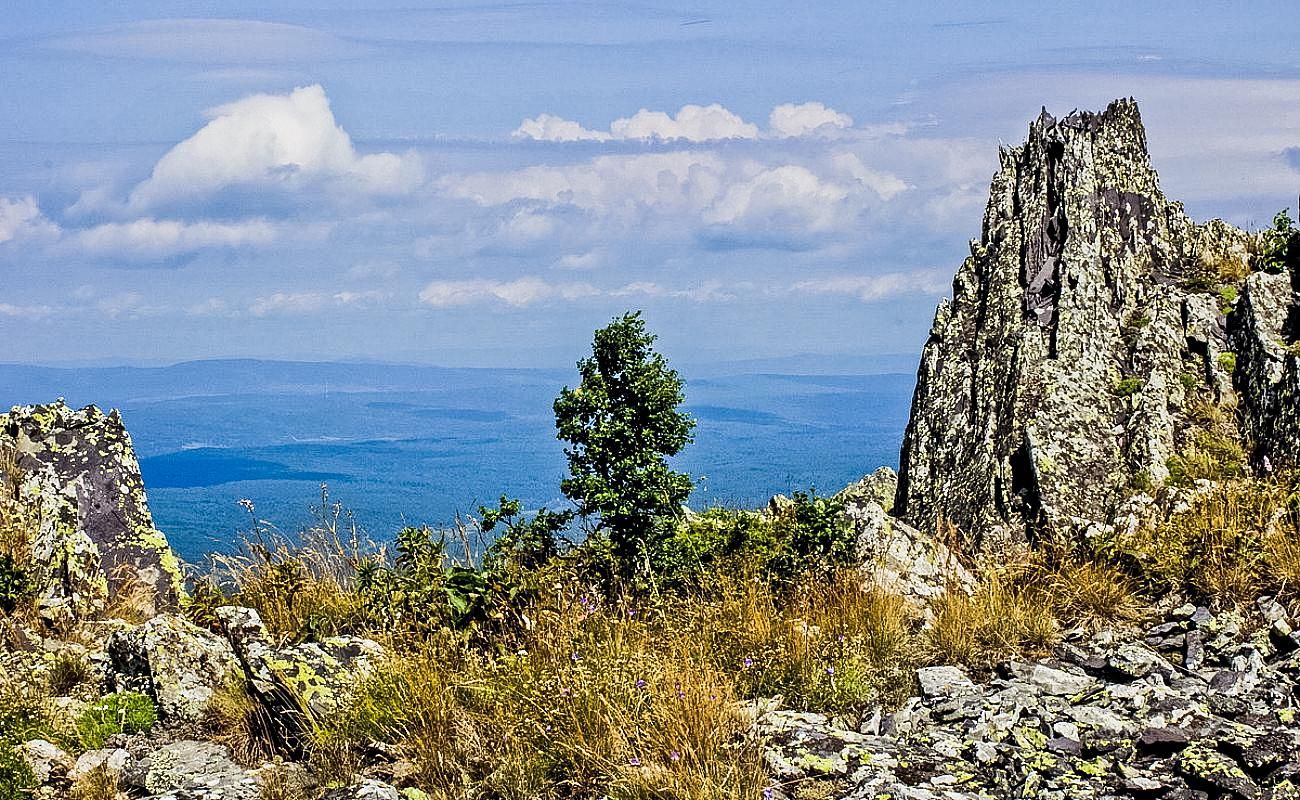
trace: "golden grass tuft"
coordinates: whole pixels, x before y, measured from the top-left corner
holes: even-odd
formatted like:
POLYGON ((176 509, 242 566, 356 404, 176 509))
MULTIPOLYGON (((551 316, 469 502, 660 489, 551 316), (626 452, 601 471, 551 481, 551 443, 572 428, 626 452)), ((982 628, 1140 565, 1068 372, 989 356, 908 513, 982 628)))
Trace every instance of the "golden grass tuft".
POLYGON ((1026 578, 1036 573, 1029 565, 1019 564, 986 571, 974 592, 968 595, 959 591, 949 591, 931 604, 932 618, 927 632, 930 660, 934 662, 989 667, 1000 661, 1017 656, 1045 654, 1058 639, 1060 631, 1049 593, 1043 587, 1032 585, 1026 578))
POLYGON ((71 800, 127 800, 128 795, 124 790, 114 773, 102 765, 89 771, 73 782, 70 796, 71 800))
POLYGON ((233 675, 214 694, 207 708, 205 724, 215 741, 228 747, 236 761, 247 766, 253 766, 272 759, 276 753, 273 722, 269 717, 269 712, 251 696, 246 682, 241 675, 233 675))

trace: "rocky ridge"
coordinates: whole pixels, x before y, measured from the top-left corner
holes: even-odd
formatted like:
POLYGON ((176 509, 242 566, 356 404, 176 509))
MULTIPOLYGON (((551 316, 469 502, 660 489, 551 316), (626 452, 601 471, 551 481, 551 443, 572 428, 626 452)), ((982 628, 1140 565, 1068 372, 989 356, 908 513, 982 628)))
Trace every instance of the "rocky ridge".
POLYGON ((1244 432, 1254 446, 1255 465, 1289 463, 1299 441, 1297 363, 1284 326, 1297 304, 1285 275, 1247 274, 1255 264, 1251 236, 1218 220, 1198 225, 1160 191, 1136 102, 1121 99, 1100 113, 1076 112, 1058 120, 1045 111, 1031 124, 1025 144, 1001 151, 1001 167, 993 179, 982 233, 954 278, 953 297, 939 306, 922 358, 902 455, 895 513, 917 528, 932 532, 941 522, 954 524, 969 543, 987 551, 1045 536, 1093 534, 1112 523, 1134 487, 1163 484, 1170 475, 1170 459, 1194 443, 1198 428, 1193 414, 1198 399, 1229 406, 1240 397, 1244 432))

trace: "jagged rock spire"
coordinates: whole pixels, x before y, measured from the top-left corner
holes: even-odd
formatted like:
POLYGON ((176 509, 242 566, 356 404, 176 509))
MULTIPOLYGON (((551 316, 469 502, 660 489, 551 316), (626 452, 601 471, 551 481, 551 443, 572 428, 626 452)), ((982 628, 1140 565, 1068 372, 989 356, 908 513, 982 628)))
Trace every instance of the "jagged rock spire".
POLYGON ((996 541, 1032 539, 1047 530, 1076 531, 1104 523, 1134 482, 1164 480, 1167 462, 1181 444, 1185 406, 1203 389, 1217 397, 1232 388, 1217 356, 1225 345, 1224 321, 1209 276, 1247 258, 1244 234, 1218 221, 1199 227, 1162 194, 1147 151, 1145 131, 1135 101, 1116 100, 1102 113, 1075 112, 1059 120, 1045 111, 1031 124, 1025 144, 1001 151, 1001 167, 993 179, 981 237, 955 276, 952 299, 941 303, 921 359, 911 416, 905 435, 895 513, 922 529, 932 529, 943 519, 957 526, 968 542, 984 547, 996 541))

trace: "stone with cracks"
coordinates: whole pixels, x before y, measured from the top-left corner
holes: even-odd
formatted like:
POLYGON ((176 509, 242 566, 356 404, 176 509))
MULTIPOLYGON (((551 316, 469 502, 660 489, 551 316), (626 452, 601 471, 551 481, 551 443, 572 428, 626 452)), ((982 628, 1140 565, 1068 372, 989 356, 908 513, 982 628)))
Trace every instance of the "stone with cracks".
POLYGON ((15 452, 21 501, 31 506, 40 524, 28 545, 42 601, 48 607, 65 608, 76 617, 103 611, 111 597, 133 596, 145 615, 175 608, 182 593, 181 568, 163 533, 154 527, 132 442, 116 410, 106 415, 94 405, 75 411, 61 401, 45 405, 19 406, 0 416, 0 448, 15 452))

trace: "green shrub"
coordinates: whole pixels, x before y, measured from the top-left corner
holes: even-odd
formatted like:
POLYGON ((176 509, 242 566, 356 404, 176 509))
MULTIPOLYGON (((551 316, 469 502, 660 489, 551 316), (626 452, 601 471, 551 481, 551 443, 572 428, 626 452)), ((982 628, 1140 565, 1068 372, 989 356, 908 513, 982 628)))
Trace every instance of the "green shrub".
POLYGON ((6 613, 12 613, 19 604, 33 595, 35 588, 31 576, 28 571, 21 566, 15 558, 7 554, 0 554, 0 610, 6 613))
POLYGON ((1115 394, 1120 397, 1129 397, 1134 395, 1141 391, 1144 386, 1144 380, 1134 377, 1126 377, 1116 382, 1114 389, 1115 394))
POLYGON ((133 734, 150 729, 158 720, 156 706, 148 696, 135 692, 121 692, 105 695, 93 703, 81 713, 76 722, 77 733, 85 750, 103 748, 106 738, 121 733, 133 734))
POLYGON ((1195 388, 1200 382, 1200 377, 1195 373, 1185 371, 1180 374, 1179 378, 1180 382, 1185 390, 1189 391, 1195 388))
POLYGON ((39 786, 29 764, 13 747, 0 745, 0 800, 30 800, 30 792, 39 786))
POLYGON ((1166 464, 1169 471, 1168 484, 1172 486, 1190 487, 1202 479, 1214 481, 1241 477, 1245 474, 1246 458, 1242 445, 1233 436, 1204 430, 1197 430, 1183 453, 1171 457, 1166 464))
POLYGON ((1286 268, 1289 263, 1297 258, 1297 254, 1291 252, 1295 246, 1298 232, 1294 222, 1290 217, 1288 209, 1284 209, 1274 216, 1273 228, 1262 231, 1259 235, 1256 257, 1261 269, 1271 272, 1279 272, 1286 268))
POLYGON ((1231 312, 1238 297, 1238 290, 1236 286, 1230 285, 1226 285, 1219 288, 1220 310, 1225 315, 1231 312))
POLYGON ((1217 359, 1217 363, 1220 369, 1230 376, 1234 374, 1237 366, 1237 357, 1236 353, 1226 351, 1220 353, 1217 359))

